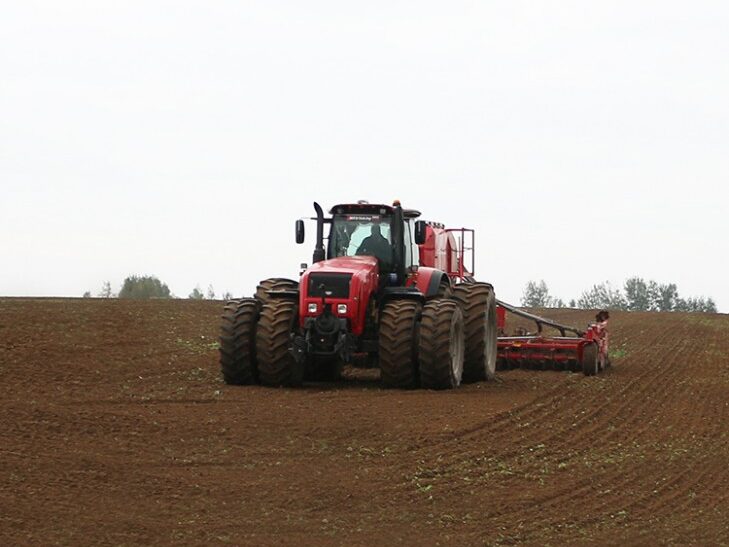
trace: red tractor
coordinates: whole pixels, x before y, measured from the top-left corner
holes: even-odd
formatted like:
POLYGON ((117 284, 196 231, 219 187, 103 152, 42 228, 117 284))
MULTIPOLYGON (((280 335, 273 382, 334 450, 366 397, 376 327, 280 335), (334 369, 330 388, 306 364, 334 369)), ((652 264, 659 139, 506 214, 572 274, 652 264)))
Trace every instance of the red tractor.
MULTIPOLYGON (((398 201, 391 206, 363 202, 333 206, 328 219, 315 202, 317 233, 311 268, 305 267, 299 282, 279 278, 267 279, 260 284, 254 297, 231 301, 225 306, 220 341, 221 366, 224 379, 228 384, 299 385, 304 381, 333 378, 343 363, 379 367, 383 386, 401 388, 451 389, 462 383, 492 379, 497 365, 497 305, 492 285, 473 280, 473 230, 461 228, 455 230, 419 219, 421 212, 402 208, 398 201), (470 255, 470 270, 463 264, 467 251, 470 255), (324 226, 330 226, 325 247, 324 226)), ((296 243, 304 242, 304 222, 296 221, 296 243)))

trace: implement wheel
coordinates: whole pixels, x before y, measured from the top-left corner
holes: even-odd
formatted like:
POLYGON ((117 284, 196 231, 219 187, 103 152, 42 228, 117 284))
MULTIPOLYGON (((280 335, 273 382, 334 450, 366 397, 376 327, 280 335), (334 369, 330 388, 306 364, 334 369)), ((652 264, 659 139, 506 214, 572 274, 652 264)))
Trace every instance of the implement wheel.
POLYGON ((582 368, 583 373, 587 376, 592 376, 597 374, 599 369, 598 356, 598 349, 596 344, 592 343, 588 343, 583 347, 582 368))
POLYGON ((416 341, 416 328, 417 320, 421 307, 420 303, 412 300, 393 300, 386 303, 380 314, 379 333, 379 364, 383 386, 394 388, 412 388, 417 386, 417 365, 415 349, 416 341))
POLYGON ((222 318, 219 346, 221 371, 226 384, 237 385, 247 385, 257 383, 257 370, 255 354, 255 338, 256 326, 259 314, 259 304, 253 297, 230 301, 226 304, 222 318))
POLYGON ((285 278, 270 278, 261 281, 257 287, 254 297, 263 304, 268 303, 271 299, 271 297, 267 291, 289 290, 298 290, 299 286, 298 282, 285 278))
POLYGON ((420 379, 422 387, 430 389, 451 389, 460 386, 463 372, 464 354, 464 328, 462 312, 457 302, 453 300, 434 300, 427 303, 423 308, 420 327, 419 346, 420 379))
MULTIPOLYGON (((456 284, 454 297, 459 303, 464 315, 465 347, 463 378, 463 382, 467 383, 493 379, 496 370, 497 348, 496 301, 493 288, 490 284, 484 283, 456 284)), ((510 368, 506 362, 502 368, 510 368)))
POLYGON ((296 362, 289 350, 291 343, 291 335, 296 327, 298 316, 297 304, 293 301, 280 299, 274 299, 263 305, 256 333, 256 353, 260 383, 269 386, 297 386, 302 384, 304 367, 296 362))

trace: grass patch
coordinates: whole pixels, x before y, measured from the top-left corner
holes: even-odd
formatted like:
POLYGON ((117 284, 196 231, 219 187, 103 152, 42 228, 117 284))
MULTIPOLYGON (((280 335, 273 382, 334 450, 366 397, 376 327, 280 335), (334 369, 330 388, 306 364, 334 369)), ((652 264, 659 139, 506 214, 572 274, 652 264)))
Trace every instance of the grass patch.
POLYGON ((198 338, 190 339, 185 339, 179 338, 175 341, 178 347, 182 348, 191 353, 198 354, 202 354, 218 350, 219 348, 219 343, 217 339, 214 340, 209 337, 202 335, 198 338))

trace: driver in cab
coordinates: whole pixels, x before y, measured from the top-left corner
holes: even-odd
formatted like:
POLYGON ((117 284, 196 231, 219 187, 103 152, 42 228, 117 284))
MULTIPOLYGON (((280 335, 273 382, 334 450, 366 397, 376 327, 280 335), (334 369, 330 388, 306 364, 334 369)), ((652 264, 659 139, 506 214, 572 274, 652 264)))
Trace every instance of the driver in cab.
POLYGON ((381 228, 377 223, 371 226, 371 235, 364 239, 356 251, 356 255, 367 255, 377 257, 381 264, 388 265, 392 262, 392 248, 389 242, 381 233, 381 228))

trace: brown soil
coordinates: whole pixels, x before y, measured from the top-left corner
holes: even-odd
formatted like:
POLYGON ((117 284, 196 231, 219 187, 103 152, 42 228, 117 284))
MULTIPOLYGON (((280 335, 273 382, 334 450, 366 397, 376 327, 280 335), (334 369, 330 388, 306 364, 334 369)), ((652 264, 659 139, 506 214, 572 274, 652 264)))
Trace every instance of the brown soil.
MULTIPOLYGON (((376 382, 363 380, 285 389, 224 386, 219 375, 216 346, 220 302, 45 299, 0 299, 0 544, 310 544, 314 545, 439 544, 728 544, 729 531, 729 315, 614 313, 611 319, 614 368, 598 378, 563 372, 500 371, 497 381, 466 386, 451 392, 381 390, 376 382)), ((549 315, 581 326, 591 318, 588 313, 560 311, 549 315)))

